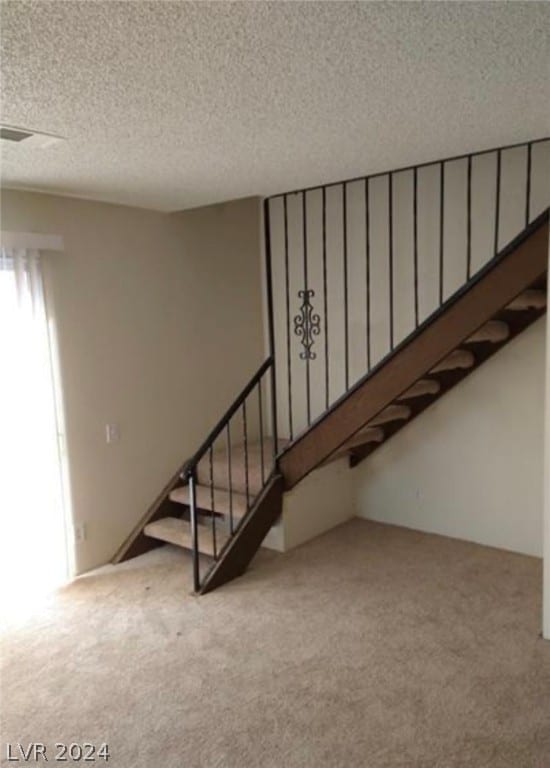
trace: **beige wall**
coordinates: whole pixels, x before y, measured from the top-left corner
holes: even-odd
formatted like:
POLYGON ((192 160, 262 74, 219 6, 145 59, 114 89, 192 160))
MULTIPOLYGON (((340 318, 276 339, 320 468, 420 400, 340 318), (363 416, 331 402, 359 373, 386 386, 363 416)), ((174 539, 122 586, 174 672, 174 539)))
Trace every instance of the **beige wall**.
POLYGON ((296 486, 284 494, 282 514, 264 540, 262 546, 284 552, 292 549, 311 539, 316 537, 341 524, 355 516, 354 487, 347 459, 339 459, 311 473, 296 486))
POLYGON ((57 332, 64 398, 74 521, 86 523, 87 539, 77 544, 76 569, 80 573, 108 560, 178 465, 189 455, 263 359, 260 260, 259 256, 260 206, 257 197, 171 215, 124 207, 19 191, 2 192, 2 230, 62 234, 65 244, 65 253, 45 254, 43 260, 48 306, 57 332), (105 423, 120 424, 120 442, 108 446, 105 439, 105 423))

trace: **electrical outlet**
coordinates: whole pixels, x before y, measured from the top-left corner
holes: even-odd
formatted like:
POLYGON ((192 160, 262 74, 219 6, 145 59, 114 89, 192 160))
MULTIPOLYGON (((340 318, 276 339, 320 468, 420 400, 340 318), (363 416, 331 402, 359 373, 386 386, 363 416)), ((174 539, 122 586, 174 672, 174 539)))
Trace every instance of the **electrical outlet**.
POLYGON ((106 440, 107 444, 117 443, 120 438, 120 431, 118 423, 112 423, 110 424, 106 424, 105 429, 106 436, 106 440))
POLYGON ((86 523, 82 522, 74 524, 74 537, 75 541, 80 542, 87 540, 87 530, 86 523))

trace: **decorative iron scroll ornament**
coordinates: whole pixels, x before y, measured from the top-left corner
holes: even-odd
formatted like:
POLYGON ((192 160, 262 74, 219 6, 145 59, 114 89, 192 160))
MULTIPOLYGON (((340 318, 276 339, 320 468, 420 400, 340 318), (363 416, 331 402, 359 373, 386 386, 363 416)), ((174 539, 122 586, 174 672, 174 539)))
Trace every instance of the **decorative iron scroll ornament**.
POLYGON ((310 301, 315 295, 314 290, 300 290, 297 295, 302 301, 299 314, 294 317, 294 333, 301 338, 301 343, 304 347, 304 351, 300 352, 300 358, 304 360, 311 360, 316 358, 316 353, 311 350, 314 343, 314 336, 320 335, 320 315, 313 312, 313 306, 310 301))

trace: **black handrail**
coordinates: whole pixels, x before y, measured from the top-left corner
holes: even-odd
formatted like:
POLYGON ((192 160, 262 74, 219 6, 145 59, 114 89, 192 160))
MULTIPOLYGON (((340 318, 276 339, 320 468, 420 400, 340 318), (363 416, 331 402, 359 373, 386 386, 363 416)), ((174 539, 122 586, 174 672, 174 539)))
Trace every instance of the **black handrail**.
POLYGON ((259 427, 261 471, 261 486, 265 486, 275 467, 278 449, 274 374, 274 358, 271 354, 262 364, 186 464, 181 473, 181 478, 188 483, 192 549, 192 567, 194 591, 199 592, 210 570, 201 577, 200 553, 205 550, 200 548, 199 531, 210 538, 210 553, 215 561, 213 567, 237 532, 243 519, 235 520, 234 501, 231 423, 233 419, 242 419, 243 458, 244 464, 246 517, 253 505, 257 490, 253 493, 250 487, 249 466, 249 441, 251 437, 251 429, 247 415, 247 399, 257 390, 257 404, 259 411, 259 427), (217 461, 225 462, 228 484, 228 519, 229 525, 225 542, 217 527, 217 514, 224 514, 219 505, 220 501, 216 491, 218 479, 214 470, 215 443, 219 437, 224 438, 227 453, 218 455, 217 461), (265 386, 271 385, 271 426, 273 445, 272 467, 266 474, 264 451, 265 424, 264 419, 262 389, 267 372, 271 374, 265 386), (203 497, 207 487, 209 499, 205 504, 210 513, 209 527, 199 524, 199 500, 197 490, 200 481, 203 497), (201 478, 200 462, 207 456, 208 462, 205 477, 201 478))
POLYGON ((269 356, 260 367, 245 387, 208 435, 199 448, 187 462, 184 469, 181 474, 182 479, 187 479, 203 457, 227 425, 231 418, 236 413, 248 396, 259 382, 264 374, 273 364, 273 357, 269 356))

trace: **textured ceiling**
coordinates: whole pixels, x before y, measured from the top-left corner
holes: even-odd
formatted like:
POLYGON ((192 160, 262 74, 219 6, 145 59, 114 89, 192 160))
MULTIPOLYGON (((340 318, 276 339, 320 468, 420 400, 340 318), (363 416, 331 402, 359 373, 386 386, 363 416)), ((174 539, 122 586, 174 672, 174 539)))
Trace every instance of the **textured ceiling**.
POLYGON ((179 209, 247 195, 268 193, 546 135, 550 124, 549 51, 550 3, 204 2, 24 2, 2 2, 3 122, 66 136, 69 142, 46 150, 10 146, 3 151, 3 184, 168 210, 179 209))

